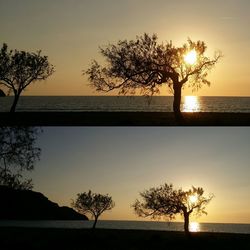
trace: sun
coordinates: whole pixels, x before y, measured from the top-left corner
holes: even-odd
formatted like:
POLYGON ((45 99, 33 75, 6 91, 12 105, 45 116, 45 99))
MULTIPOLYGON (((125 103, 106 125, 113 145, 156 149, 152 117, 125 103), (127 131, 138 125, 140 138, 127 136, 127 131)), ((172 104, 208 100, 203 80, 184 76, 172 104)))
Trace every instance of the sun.
POLYGON ((189 226, 189 230, 192 232, 199 232, 200 231, 200 227, 198 222, 191 222, 189 226))
POLYGON ((191 195, 189 198, 190 202, 192 203, 196 203, 198 198, 197 197, 196 195, 191 195))
POLYGON ((197 52, 195 50, 191 50, 191 51, 187 53, 184 57, 184 61, 188 64, 192 65, 195 64, 196 60, 197 62, 197 52))

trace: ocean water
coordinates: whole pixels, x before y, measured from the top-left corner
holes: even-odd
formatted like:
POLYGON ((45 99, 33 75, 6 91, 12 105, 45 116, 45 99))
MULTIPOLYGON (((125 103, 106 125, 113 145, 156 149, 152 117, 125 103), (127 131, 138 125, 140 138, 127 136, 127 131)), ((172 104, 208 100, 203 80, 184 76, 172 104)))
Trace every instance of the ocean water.
MULTIPOLYGON (((123 112, 127 111, 134 112, 172 112, 173 97, 169 96, 153 97, 150 99, 146 97, 131 96, 21 96, 16 109, 17 112, 79 112, 83 111, 98 112, 115 112, 113 111, 123 112)), ((233 112, 250 113, 250 97, 206 97, 186 96, 182 98, 181 110, 185 112, 233 112)), ((10 108, 14 97, 4 97, 0 99, 0 112, 8 112, 10 108)))
MULTIPOLYGON (((97 222, 97 228, 114 229, 152 230, 167 231, 183 231, 183 223, 179 222, 166 222, 144 221, 129 221, 107 220, 101 220, 97 222)), ((69 228, 76 229, 87 228, 91 228, 93 224, 93 221, 48 221, 0 221, 0 226, 11 227, 26 227, 49 228, 69 228)), ((197 232, 216 232, 239 233, 250 234, 250 224, 245 224, 213 223, 202 223, 190 222, 190 231, 197 232)))

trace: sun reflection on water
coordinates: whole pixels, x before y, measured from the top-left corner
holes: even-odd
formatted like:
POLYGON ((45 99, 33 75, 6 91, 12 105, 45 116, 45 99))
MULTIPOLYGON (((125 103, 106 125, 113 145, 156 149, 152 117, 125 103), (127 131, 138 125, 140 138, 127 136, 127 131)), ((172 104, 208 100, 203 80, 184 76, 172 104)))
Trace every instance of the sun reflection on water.
POLYGON ((200 230, 200 226, 198 222, 192 222, 189 224, 189 228, 190 232, 199 232, 200 230))
POLYGON ((200 107, 199 98, 196 96, 186 96, 184 97, 183 108, 183 112, 196 112, 200 111, 200 107))

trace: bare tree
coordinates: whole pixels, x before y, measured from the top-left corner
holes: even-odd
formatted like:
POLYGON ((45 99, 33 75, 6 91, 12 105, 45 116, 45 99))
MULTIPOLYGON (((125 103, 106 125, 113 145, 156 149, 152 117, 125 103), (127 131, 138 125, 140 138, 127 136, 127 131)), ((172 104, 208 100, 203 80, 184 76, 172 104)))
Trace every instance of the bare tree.
POLYGON ((220 52, 216 52, 211 60, 205 54, 207 47, 203 41, 193 42, 190 38, 182 47, 176 47, 170 42, 163 44, 157 44, 157 37, 155 34, 151 36, 145 34, 134 40, 128 41, 126 40, 117 42, 117 45, 109 45, 104 48, 100 48, 100 51, 106 60, 107 66, 101 66, 97 61, 93 61, 91 67, 83 73, 87 74, 92 87, 99 91, 109 92, 115 89, 119 89, 119 94, 134 94, 138 92, 144 95, 151 96, 160 92, 160 87, 164 84, 168 85, 174 95, 173 109, 177 118, 182 118, 180 110, 182 88, 186 85, 194 89, 198 89, 204 85, 211 85, 207 78, 209 70, 213 68, 220 58, 222 56, 220 52))
POLYGON ((203 196, 204 190, 200 187, 197 188, 193 187, 187 191, 183 191, 182 189, 174 189, 172 184, 165 184, 161 186, 156 188, 151 188, 141 193, 142 201, 136 200, 134 204, 132 205, 137 215, 141 217, 150 217, 154 219, 162 217, 165 217, 171 220, 175 218, 175 215, 179 214, 184 217, 184 230, 187 235, 189 235, 189 218, 191 213, 195 213, 196 215, 207 214, 205 210, 206 206, 211 200, 214 196, 210 194, 207 198, 203 196))
POLYGON ((31 179, 25 180, 22 179, 23 177, 22 173, 25 171, 30 171, 34 169, 34 164, 40 159, 40 155, 41 149, 36 146, 36 142, 37 136, 41 130, 37 128, 33 127, 0 127, 0 185, 5 185, 17 189, 32 189, 33 185, 31 179))
POLYGON ((54 73, 54 66, 49 63, 47 56, 42 56, 40 50, 36 53, 32 53, 23 51, 12 50, 8 51, 8 46, 4 43, 1 49, 0 54, 0 85, 2 85, 8 89, 8 93, 14 93, 14 100, 10 111, 13 112, 15 111, 17 103, 22 92, 27 87, 33 82, 44 80, 54 73))
POLYGON ((72 202, 72 206, 79 212, 85 215, 90 214, 94 219, 93 230, 96 226, 96 224, 99 217, 102 213, 108 210, 111 210, 115 205, 115 204, 112 200, 112 196, 111 198, 108 194, 104 195, 95 193, 93 193, 89 190, 90 191, 78 194, 77 195, 77 200, 72 202))

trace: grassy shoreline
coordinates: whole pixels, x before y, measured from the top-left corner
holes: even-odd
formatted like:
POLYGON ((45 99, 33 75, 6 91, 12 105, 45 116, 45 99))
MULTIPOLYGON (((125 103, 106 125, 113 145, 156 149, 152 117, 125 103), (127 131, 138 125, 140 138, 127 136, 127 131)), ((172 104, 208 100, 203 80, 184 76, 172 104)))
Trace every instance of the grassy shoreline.
MULTIPOLYGON (((180 125, 175 120, 174 113, 172 112, 20 112, 12 113, 0 112, 0 126, 11 126, 15 125, 24 126, 176 126, 180 125)), ((203 112, 199 112, 195 113, 182 113, 185 121, 182 125, 189 126, 250 126, 250 113, 225 113, 203 112)))
POLYGON ((183 232, 160 231, 140 230, 97 229, 95 230, 89 229, 75 229, 29 228, 5 227, 0 227, 0 235, 1 249, 135 249, 203 249, 250 249, 250 234, 215 233, 208 233, 202 232, 196 233, 192 233, 190 238, 186 238, 183 232))

